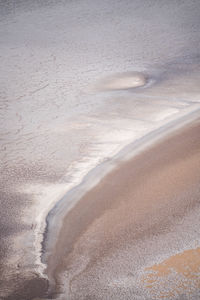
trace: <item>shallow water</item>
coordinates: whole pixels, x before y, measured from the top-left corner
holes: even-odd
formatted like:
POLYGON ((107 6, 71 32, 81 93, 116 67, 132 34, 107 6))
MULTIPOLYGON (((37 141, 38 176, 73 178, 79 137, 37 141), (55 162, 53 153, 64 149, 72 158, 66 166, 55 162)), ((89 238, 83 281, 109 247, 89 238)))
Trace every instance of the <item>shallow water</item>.
POLYGON ((79 184, 87 173, 100 163, 111 158, 125 146, 170 121, 199 108, 200 76, 199 49, 199 14, 200 8, 199 1, 108 1, 50 1, 46 1, 1 1, 0 6, 1 79, 0 88, 1 105, 0 109, 1 149, 1 248, 2 284, 0 290, 0 295, 3 299, 14 293, 11 299, 30 299, 41 295, 46 289, 46 284, 41 283, 41 292, 28 292, 25 284, 34 278, 32 286, 37 282, 37 274, 43 277, 45 266, 41 263, 40 254, 46 215, 56 202, 75 186, 79 184), (99 82, 110 76, 128 72, 139 72, 148 76, 150 84, 136 89, 118 91, 100 91, 95 89, 99 82))

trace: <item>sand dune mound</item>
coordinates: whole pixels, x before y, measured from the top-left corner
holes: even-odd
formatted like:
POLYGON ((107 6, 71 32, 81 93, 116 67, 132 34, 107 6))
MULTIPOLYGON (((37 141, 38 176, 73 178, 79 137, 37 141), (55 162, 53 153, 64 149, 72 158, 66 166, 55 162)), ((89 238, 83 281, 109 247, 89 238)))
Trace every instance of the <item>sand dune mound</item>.
POLYGON ((125 73, 122 73, 113 75, 106 78, 101 81, 98 86, 99 89, 104 91, 109 90, 118 90, 135 88, 144 86, 147 82, 147 76, 142 73, 138 72, 129 72, 125 73))

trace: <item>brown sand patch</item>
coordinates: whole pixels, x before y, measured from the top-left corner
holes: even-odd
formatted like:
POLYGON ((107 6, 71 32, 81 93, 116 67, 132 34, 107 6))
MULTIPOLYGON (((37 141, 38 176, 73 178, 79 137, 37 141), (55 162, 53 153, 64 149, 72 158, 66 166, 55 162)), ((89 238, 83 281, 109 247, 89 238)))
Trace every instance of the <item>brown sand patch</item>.
MULTIPOLYGON (((98 299, 103 297, 119 299, 125 299, 135 292, 135 288, 129 280, 136 269, 145 269, 143 257, 150 255, 147 243, 144 249, 137 249, 138 242, 147 239, 149 244, 154 243, 154 236, 163 236, 174 229, 178 223, 181 227, 181 219, 199 205, 199 190, 200 174, 199 170, 200 154, 200 142, 199 135, 200 125, 197 123, 192 126, 179 132, 134 158, 120 165, 103 179, 99 184, 88 192, 66 216, 55 248, 48 260, 48 273, 53 275, 58 286, 60 286, 60 273, 65 272, 70 284, 69 299, 88 299, 89 295, 94 295, 98 299), (115 286, 106 284, 117 275, 126 281, 117 278, 116 282, 123 282, 115 286), (131 250, 127 252, 127 246, 131 250)), ((174 290, 165 290, 165 285, 158 284, 162 289, 153 288, 155 277, 150 276, 145 283, 152 294, 161 297, 173 297, 174 290)), ((179 285, 183 284, 182 277, 186 278, 181 272, 181 257, 170 261, 174 267, 174 271, 179 277, 179 285)), ((173 242, 168 240, 166 249, 170 256, 173 242)), ((170 274, 169 269, 160 266, 160 274, 170 274)), ((194 284, 194 289, 197 288, 195 273, 191 280, 194 284)), ((161 238, 159 249, 163 249, 161 238)), ((188 267, 192 267, 192 257, 188 267)), ((180 248, 183 243, 180 239, 180 248)), ((192 268, 188 274, 192 274, 192 268)))
POLYGON ((154 297, 161 298, 171 297, 176 295, 185 293, 190 294, 196 289, 200 288, 200 247, 195 249, 187 250, 170 257, 162 262, 154 265, 145 269, 146 274, 141 279, 144 284, 147 288, 152 289, 152 294, 154 294, 154 297))

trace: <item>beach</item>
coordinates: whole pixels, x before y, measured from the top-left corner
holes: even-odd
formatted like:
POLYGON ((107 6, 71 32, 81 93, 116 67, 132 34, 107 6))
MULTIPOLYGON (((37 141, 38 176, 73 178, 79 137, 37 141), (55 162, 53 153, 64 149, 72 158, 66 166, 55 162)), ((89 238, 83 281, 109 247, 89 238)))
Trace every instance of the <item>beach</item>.
POLYGON ((115 0, 71 0, 36 0, 0 1, 0 64, 0 207, 0 300, 32 300, 57 298, 62 300, 75 299, 112 299, 150 300, 162 296, 167 299, 196 299, 198 282, 196 276, 198 269, 199 248, 198 185, 199 143, 198 138, 200 102, 200 44, 199 1, 115 0), (168 284, 178 278, 179 287, 168 284), (191 292, 188 288, 190 278, 191 292), (186 259, 189 265, 183 265, 186 259), (175 271, 171 272, 172 265, 175 271))

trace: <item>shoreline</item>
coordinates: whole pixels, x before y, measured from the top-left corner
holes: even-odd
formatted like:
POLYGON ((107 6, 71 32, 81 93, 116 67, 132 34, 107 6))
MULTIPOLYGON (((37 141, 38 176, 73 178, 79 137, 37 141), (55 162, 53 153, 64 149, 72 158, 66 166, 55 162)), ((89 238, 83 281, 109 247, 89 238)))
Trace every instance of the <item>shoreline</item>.
MULTIPOLYGON (((45 237, 43 240, 42 256, 42 261, 46 264, 49 256, 57 241, 57 238, 52 241, 52 236, 57 237, 62 225, 63 220, 67 215, 77 204, 84 196, 99 184, 102 180, 116 169, 122 164, 143 154, 153 147, 155 147, 167 139, 175 135, 180 131, 184 129, 187 124, 189 124, 189 126, 197 120, 199 115, 198 114, 199 109, 197 109, 189 113, 176 119, 171 121, 150 133, 146 135, 132 143, 126 146, 116 155, 110 160, 102 163, 96 167, 86 175, 80 185, 76 186, 71 190, 59 201, 57 203, 46 219, 47 223, 47 226, 44 233, 45 237), (66 203, 66 200, 69 196, 71 199, 71 203, 66 203), (50 230, 50 241, 49 238, 49 228, 50 230), (135 150, 133 153, 133 149, 135 150)), ((52 278, 49 278, 51 283, 52 278)), ((48 262, 47 264, 47 271, 48 269, 48 262)))
MULTIPOLYGON (((127 161, 122 163, 103 178, 100 183, 86 193, 64 219, 62 228, 59 234, 58 241, 48 261, 49 274, 53 273, 53 277, 56 281, 56 286, 65 285, 67 296, 71 295, 71 284, 80 278, 79 285, 84 284, 90 270, 101 268, 102 260, 113 256, 117 249, 127 248, 133 239, 132 253, 131 260, 133 265, 134 255, 139 255, 136 250, 141 240, 150 239, 161 236, 161 245, 163 237, 174 228, 176 235, 177 227, 183 228, 182 220, 188 216, 197 204, 198 199, 192 201, 191 207, 186 216, 184 212, 188 204, 183 202, 182 192, 188 193, 194 183, 197 184, 199 175, 198 170, 193 171, 197 164, 196 159, 199 159, 198 151, 199 143, 197 136, 199 128, 199 119, 187 126, 182 128, 158 143, 152 145, 149 149, 127 161), (137 199, 135 204, 126 194, 132 193, 131 189, 136 189, 134 197, 137 199), (149 197, 149 192, 152 203, 144 200, 140 197, 149 197), (176 193, 181 196, 174 203, 173 198, 176 193), (125 198, 134 210, 126 208, 127 204, 124 200, 125 198), (170 185, 173 180, 174 175, 176 179, 176 186, 170 185), (165 195, 163 200, 159 200, 159 193, 165 195), (162 179, 162 172, 168 184, 164 183, 162 179), (164 174, 169 168, 169 177, 164 174), (160 186, 156 181, 161 177, 160 186), (149 189, 143 188, 142 181, 149 189), (136 182, 132 184, 132 175, 136 182), (168 230, 164 229, 167 225, 168 230), (160 224, 160 216, 162 221, 160 224)), ((147 266, 163 260, 169 256, 175 255, 178 250, 173 248, 163 252, 146 262, 147 266)), ((194 247, 193 243, 188 241, 185 246, 180 240, 182 247, 179 251, 194 247)), ((121 258, 121 254, 117 254, 118 259, 113 266, 114 269, 121 258)), ((93 284, 89 289, 90 283, 88 282, 87 290, 93 289, 93 284)), ((77 292, 80 298, 81 288, 79 287, 77 292)), ((192 193, 198 197, 198 191, 192 193)), ((143 257, 141 262, 145 261, 146 257, 143 257)))
MULTIPOLYGON (((84 215, 85 207, 78 213, 78 209, 82 198, 100 184, 107 176, 133 156, 137 158, 166 136, 194 118, 194 111, 200 108, 200 71, 199 14, 200 4, 195 0, 190 2, 168 1, 124 1, 48 1, 47 5, 39 1, 24 0, 16 1, 1 1, 0 17, 2 22, 1 39, 1 62, 2 68, 1 93, 1 119, 0 123, 1 137, 1 237, 0 252, 1 276, 0 298, 8 300, 21 300, 47 298, 49 280, 55 273, 51 275, 48 261, 62 241, 65 248, 75 229, 78 230, 80 216, 84 215), (69 234, 60 236, 61 229, 74 210, 78 216, 69 234)), ((116 277, 107 278, 108 286, 101 285, 102 292, 113 285, 116 289, 130 283, 131 271, 121 278, 121 273, 116 270, 116 277)), ((88 290, 88 296, 78 295, 75 300, 114 299, 108 295, 94 297, 88 282, 83 290, 88 290)), ((98 234, 87 240, 89 254, 91 242, 96 243, 100 235, 98 234)), ((77 266, 77 273, 83 263, 87 264, 91 256, 86 256, 77 266)), ((161 268, 168 257, 160 257, 155 248, 161 268)), ((154 240, 150 240, 143 248, 147 249, 151 247, 154 240)), ((55 254, 53 269, 57 264, 59 258, 55 254)), ((128 298, 119 293, 115 299, 121 295, 120 300, 128 298)), ((194 224, 200 215, 199 211, 199 215, 193 216, 194 224)), ((188 231, 186 226, 179 236, 188 231)), ((116 223, 112 223, 113 236, 116 223)), ((147 267, 155 266, 152 260, 147 267)), ((143 253, 143 261, 148 257, 143 253)), ((81 253, 86 254, 83 246, 81 253)), ((133 261, 140 260, 134 256, 133 261)), ((88 213, 91 205, 87 205, 88 213)))

